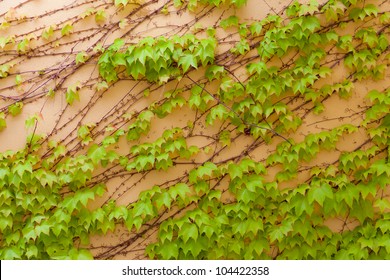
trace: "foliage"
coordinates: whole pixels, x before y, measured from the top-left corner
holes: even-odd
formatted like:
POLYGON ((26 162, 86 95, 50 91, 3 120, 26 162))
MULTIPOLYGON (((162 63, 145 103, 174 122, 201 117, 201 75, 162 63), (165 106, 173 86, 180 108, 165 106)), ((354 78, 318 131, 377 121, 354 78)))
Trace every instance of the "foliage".
MULTIPOLYGON (((146 36, 133 41, 125 36, 112 40, 110 45, 95 44, 93 48, 72 51, 67 66, 53 74, 52 69, 37 70, 33 78, 19 71, 11 59, 0 65, 0 78, 12 79, 15 91, 35 79, 55 80, 53 87, 47 88, 38 98, 57 98, 56 92, 62 93, 67 106, 73 108, 81 105, 85 88, 93 88, 92 100, 71 121, 61 127, 59 120, 48 136, 36 132, 43 117, 40 112, 26 118, 26 129, 30 132, 23 149, 0 153, 0 259, 76 259, 111 258, 131 252, 133 244, 157 231, 157 237, 142 248, 149 259, 390 259, 389 145, 390 141, 390 87, 375 88, 366 91, 367 106, 351 116, 335 117, 340 123, 325 129, 316 125, 317 130, 300 137, 308 113, 320 117, 329 110, 327 99, 350 100, 357 95, 358 82, 385 81, 389 60, 389 13, 378 5, 349 0, 331 0, 321 4, 311 0, 309 4, 292 3, 282 12, 245 23, 236 15, 221 16, 215 26, 172 35, 146 36), (129 92, 98 121, 91 123, 83 122, 98 100, 118 85, 128 82, 129 92), (107 249, 97 250, 90 242, 91 236, 112 234, 121 226, 126 228, 130 238, 107 249), (144 180, 159 174, 174 174, 174 178, 152 184, 133 201, 119 202, 127 192, 144 180), (91 81, 68 82, 67 78, 91 64, 97 67, 99 76, 91 81), (157 135, 151 133, 160 119, 176 118, 185 108, 192 116, 180 115, 180 119, 189 120, 183 125, 179 122, 157 135), (70 134, 56 141, 57 132, 69 127, 73 120, 76 124, 70 134), (227 51, 223 52, 224 32, 231 33, 233 40, 227 51), (317 163, 323 153, 335 155, 333 162, 317 163), (333 218, 343 222, 338 232, 327 225, 333 218), (365 135, 364 144, 352 144, 357 134, 365 135), (125 178, 124 181, 112 189, 111 180, 125 178), (239 154, 230 153, 231 146, 239 146, 239 154), (56 81, 63 70, 66 76, 56 81), (343 141, 350 142, 347 148, 342 146, 343 141), (237 68, 246 72, 239 76, 237 68), (138 106, 140 99, 147 105, 138 106)), ((99 30, 118 27, 129 35, 137 23, 122 24, 150 2, 116 0, 85 12, 56 26, 47 26, 41 29, 42 40, 54 48, 63 43, 57 37, 69 40, 79 32, 76 23, 93 16, 99 30), (111 25, 110 12, 125 11, 130 13, 111 25)), ((187 9, 197 22, 204 7, 222 11, 242 8, 248 1, 236 0, 179 0, 156 8, 143 21, 160 12, 164 16, 187 9)), ((0 113, 0 130, 8 131, 7 118, 19 118, 33 98, 29 92, 19 98, 1 96, 6 104, 0 113)), ((33 56, 42 50, 33 46, 33 36, 10 36, 0 37, 0 48, 14 51, 18 56, 33 56)))

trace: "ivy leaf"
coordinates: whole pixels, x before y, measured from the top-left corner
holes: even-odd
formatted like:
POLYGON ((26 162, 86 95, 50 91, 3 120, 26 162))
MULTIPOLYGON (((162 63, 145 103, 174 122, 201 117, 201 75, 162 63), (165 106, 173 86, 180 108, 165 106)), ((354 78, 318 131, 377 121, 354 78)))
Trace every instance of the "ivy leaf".
POLYGON ((270 241, 273 242, 277 241, 281 242, 289 232, 293 230, 292 224, 291 221, 285 220, 281 223, 281 225, 274 228, 270 233, 270 241))
POLYGON ((374 207, 378 207, 380 209, 381 213, 385 213, 385 210, 390 209, 390 201, 385 198, 383 199, 379 199, 375 201, 374 206, 374 207))
POLYGON ((153 206, 150 201, 146 201, 148 202, 137 202, 133 209, 133 213, 134 217, 140 216, 141 217, 154 216, 154 213, 153 206))
POLYGON ((73 31, 73 27, 71 23, 67 23, 62 27, 61 31, 61 35, 64 36, 69 36, 73 31))
POLYGON ((49 236, 50 228, 51 230, 51 225, 47 224, 40 224, 42 225, 37 225, 35 228, 36 235, 39 236, 42 234, 40 233, 44 233, 44 234, 49 236))
POLYGON ((95 19, 96 23, 100 24, 106 21, 107 17, 107 15, 105 11, 106 10, 98 10, 97 12, 96 10, 95 19))
POLYGON ((238 26, 239 23, 238 18, 239 17, 232 15, 234 16, 231 16, 223 20, 221 20, 220 25, 223 29, 226 29, 233 26, 238 26))
POLYGON ((174 186, 168 189, 170 190, 168 191, 172 199, 176 199, 177 195, 178 196, 184 201, 187 196, 187 195, 190 191, 190 190, 187 184, 183 183, 179 183, 174 186))
MULTIPOLYGON (((23 107, 23 103, 21 102, 17 102, 13 104, 8 107, 8 109, 9 113, 13 116, 15 116, 19 114, 20 114, 21 111, 23 107)), ((0 126, 1 128, 1 124, 0 126)))
POLYGON ((77 132, 77 136, 81 139, 85 139, 85 137, 89 135, 90 131, 87 125, 84 125, 80 126, 77 132))
POLYGON ((311 188, 308 193, 308 199, 310 203, 313 203, 313 201, 317 201, 322 207, 326 197, 330 198, 331 200, 333 197, 333 192, 331 186, 328 184, 322 184, 321 186, 317 187, 311 188))
POLYGON ((54 35, 54 31, 53 26, 51 26, 47 28, 42 31, 42 35, 41 35, 43 39, 48 40, 54 35))
POLYGON ((96 90, 99 91, 105 90, 108 89, 109 86, 108 85, 106 81, 102 81, 96 84, 96 90))
POLYGON ((70 86, 67 89, 66 96, 66 100, 69 105, 72 105, 75 100, 79 101, 80 99, 78 89, 79 91, 79 85, 77 84, 70 86))
POLYGON ((20 41, 17 45, 17 48, 18 52, 22 53, 26 53, 29 47, 30 40, 28 38, 24 38, 24 39, 20 41))
POLYGON ((30 116, 26 119, 25 123, 25 127, 27 128, 31 128, 35 126, 36 122, 38 122, 38 114, 34 114, 30 116))
POLYGON ((250 27, 250 30, 252 34, 252 35, 257 36, 259 36, 261 33, 263 29, 263 25, 259 22, 257 22, 253 23, 250 27))
POLYGON ((155 201, 157 208, 160 209, 164 206, 169 209, 170 209, 172 201, 170 194, 167 192, 162 192, 155 201))
POLYGON ((178 65, 183 67, 182 68, 184 73, 188 71, 188 69, 192 66, 193 68, 197 68, 197 61, 196 57, 192 54, 186 54, 179 58, 178 65))
POLYGON ((105 159, 107 153, 104 147, 100 146, 100 147, 96 144, 95 144, 89 148, 88 152, 88 156, 94 164, 95 165, 97 165, 101 160, 105 159))
POLYGON ((152 168, 153 168, 154 162, 155 164, 155 159, 154 155, 150 154, 148 155, 139 155, 141 156, 137 157, 136 163, 137 161, 137 171, 148 170, 152 168))
POLYGON ((76 64, 76 65, 80 64, 84 64, 87 59, 88 59, 88 55, 84 52, 86 51, 81 51, 83 52, 79 52, 76 56, 76 60, 75 58, 76 64))
POLYGON ((0 131, 7 127, 5 118, 5 114, 4 112, 0 112, 0 131))
POLYGON ((21 75, 16 75, 15 78, 15 84, 19 86, 23 81, 23 79, 21 75))
POLYGON ((222 146, 227 146, 229 147, 231 143, 231 136, 229 131, 225 130, 224 130, 220 133, 219 137, 219 141, 224 145, 222 146))
POLYGON ((386 175, 389 179, 390 175, 390 164, 385 162, 385 160, 378 160, 371 165, 371 168, 374 172, 375 170, 376 175, 379 176, 383 174, 387 174, 386 175))
POLYGON ((0 37, 0 48, 3 49, 4 49, 5 46, 11 41, 10 37, 0 37))
POLYGON ((207 68, 205 73, 205 77, 207 77, 209 81, 211 81, 215 79, 220 79, 222 76, 225 70, 223 66, 215 65, 213 65, 207 68))
POLYGON ((120 6, 121 5, 124 7, 127 5, 129 0, 115 0, 114 3, 116 7, 120 6))
POLYGON ((2 259, 7 260, 21 259, 21 250, 19 248, 15 247, 11 247, 9 248, 3 248, 2 251, 2 259))
POLYGON ((191 237, 195 242, 198 238, 198 229, 196 225, 194 224, 184 224, 181 229, 178 233, 178 236, 181 237, 185 244, 191 237))
POLYGON ((231 163, 228 167, 229 175, 232 181, 233 180, 236 178, 242 178, 243 172, 242 168, 238 165, 234 163, 231 163))
POLYGON ((162 258, 166 260, 175 259, 179 258, 178 257, 179 251, 178 246, 176 243, 172 242, 164 242, 158 249, 159 254, 161 254, 162 258))
POLYGON ((30 258, 36 257, 34 258, 38 257, 38 248, 34 245, 30 245, 26 251, 26 254, 27 258, 32 259, 30 258))
POLYGON ((358 222, 362 223, 367 219, 372 219, 374 216, 374 210, 372 202, 366 200, 360 199, 358 202, 354 201, 354 206, 350 209, 350 213, 351 217, 355 217, 360 221, 358 222))
POLYGON ((231 3, 237 7, 238 8, 239 8, 246 4, 247 2, 247 0, 231 0, 231 3))
POLYGON ((74 260, 93 260, 93 256, 92 256, 91 252, 85 249, 75 250, 77 249, 73 249, 69 252, 69 256, 74 260))

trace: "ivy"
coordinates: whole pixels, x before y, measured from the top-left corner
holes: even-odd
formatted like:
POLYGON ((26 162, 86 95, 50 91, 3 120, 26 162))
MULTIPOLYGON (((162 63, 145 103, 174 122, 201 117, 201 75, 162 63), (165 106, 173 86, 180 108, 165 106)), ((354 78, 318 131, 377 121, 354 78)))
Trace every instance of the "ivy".
POLYGON ((108 82, 117 81, 117 75, 115 71, 119 66, 124 66, 126 70, 126 74, 137 80, 144 77, 151 82, 165 82, 174 77, 179 77, 191 69, 197 68, 201 65, 206 66, 214 61, 214 51, 216 46, 216 42, 215 38, 199 39, 189 33, 182 37, 176 36, 168 40, 166 37, 150 38, 146 38, 142 40, 136 45, 132 45, 127 48, 126 52, 118 52, 120 47, 124 43, 123 40, 117 40, 101 57, 98 62, 100 75, 108 82))

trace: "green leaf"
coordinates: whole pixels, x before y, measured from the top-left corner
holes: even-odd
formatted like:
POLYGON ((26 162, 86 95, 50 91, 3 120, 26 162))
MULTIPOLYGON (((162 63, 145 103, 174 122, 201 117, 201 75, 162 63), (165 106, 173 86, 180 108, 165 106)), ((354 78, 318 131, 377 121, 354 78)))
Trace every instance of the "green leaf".
POLYGON ((242 168, 238 165, 234 163, 230 163, 228 167, 229 175, 232 181, 233 180, 236 178, 242 178, 243 172, 242 168))
POLYGON ((153 206, 150 201, 146 201, 148 202, 137 202, 133 209, 133 213, 134 217, 140 216, 141 217, 154 216, 154 213, 153 206))
POLYGON ((8 109, 9 113, 13 116, 17 116, 16 115, 20 114, 21 111, 23 107, 23 103, 21 102, 17 102, 13 104, 8 107, 8 109))
POLYGON ((38 120, 38 116, 37 114, 33 114, 35 115, 30 116, 26 119, 25 124, 26 128, 30 128, 34 127, 36 123, 38 120))
POLYGON ((233 26, 238 26, 239 22, 239 21, 238 17, 233 15, 234 16, 231 16, 223 20, 221 20, 220 25, 223 29, 226 29, 233 26))
POLYGON ((21 75, 16 75, 15 78, 15 83, 16 85, 20 85, 23 81, 23 79, 21 75))
POLYGON ((121 5, 124 7, 127 5, 129 0, 115 0, 114 3, 116 7, 119 7, 121 5))
POLYGON ((88 202, 88 200, 94 200, 95 195, 93 191, 94 190, 89 189, 85 189, 87 190, 80 191, 75 194, 74 199, 74 200, 78 201, 85 207, 87 206, 88 202))
POLYGON ((11 41, 10 37, 0 37, 0 48, 3 49, 4 49, 5 46, 11 41))
POLYGON ((292 224, 291 221, 285 220, 283 220, 280 226, 276 226, 270 233, 270 241, 273 242, 277 241, 281 242, 289 232, 293 230, 292 224))
POLYGON ((76 60, 75 58, 76 64, 76 65, 80 64, 84 64, 87 59, 88 59, 88 55, 84 52, 86 51, 81 51, 83 52, 79 52, 76 56, 76 60))
POLYGON ((170 195, 172 199, 176 199, 177 195, 178 196, 184 201, 187 196, 187 195, 190 191, 190 190, 187 184, 183 183, 179 183, 174 186, 169 188, 168 192, 170 195))
POLYGON ((72 105, 75 100, 79 101, 80 99, 78 90, 79 88, 78 84, 70 86, 67 88, 66 97, 66 102, 70 105, 72 105))
POLYGON ((179 251, 178 246, 176 243, 172 242, 164 242, 163 244, 159 246, 158 251, 159 255, 160 253, 161 255, 164 260, 177 259, 178 257, 179 251))
POLYGON ((89 148, 88 151, 88 155, 94 165, 97 165, 100 161, 105 159, 107 153, 103 146, 99 146, 96 144, 95 144, 89 148))
POLYGON ((24 38, 24 39, 20 41, 17 45, 17 51, 20 53, 26 53, 29 48, 29 46, 30 40, 28 38, 24 38))
POLYGON ((98 83, 97 82, 96 87, 97 91, 100 91, 108 89, 109 86, 108 85, 106 81, 102 81, 98 83))
POLYGON ((320 186, 311 188, 308 193, 308 199, 310 203, 313 203, 313 201, 317 201, 322 207, 326 197, 330 198, 331 200, 333 197, 333 192, 331 186, 328 184, 324 184, 324 183, 320 186))
POLYGON ((10 64, 3 64, 1 65, 0 66, 0 78, 4 78, 8 76, 9 74, 9 73, 11 66, 10 64))
POLYGON ((51 26, 47 28, 42 31, 42 35, 41 35, 43 39, 48 40, 54 35, 54 31, 53 26, 51 26))
POLYGON ((71 23, 67 23, 62 27, 61 31, 61 35, 64 36, 69 36, 73 31, 73 27, 71 23))
POLYGON ((194 224, 187 223, 182 226, 181 230, 179 230, 178 235, 180 237, 181 237, 185 244, 188 240, 192 238, 195 242, 198 238, 198 229, 196 225, 194 224))
POLYGON ((46 95, 48 97, 53 98, 55 96, 55 92, 51 87, 46 95))
POLYGON ((227 146, 229 147, 231 143, 231 136, 229 131, 228 130, 224 130, 220 133, 219 137, 219 141, 224 145, 222 146, 227 146))
POLYGON ((182 67, 184 73, 188 71, 188 70, 191 66, 196 69, 198 67, 197 62, 197 61, 196 57, 192 54, 186 54, 179 58, 178 65, 182 67))
POLYGON ((77 132, 77 136, 81 139, 83 140, 84 139, 90 134, 90 131, 87 125, 84 125, 80 126, 77 132))
POLYGON ((259 22, 257 21, 250 26, 250 30, 252 34, 252 35, 256 36, 259 36, 261 33, 263 29, 263 25, 259 22))
POLYGON ((93 260, 93 256, 92 256, 91 252, 85 249, 82 249, 78 250, 71 251, 73 250, 71 250, 70 254, 69 254, 73 260, 93 260))
POLYGON ((105 11, 106 10, 98 10, 97 12, 96 10, 95 19, 96 23, 100 24, 106 21, 107 17, 107 15, 105 11))
POLYGON ((390 210, 390 201, 388 199, 384 198, 383 199, 379 199, 375 201, 374 206, 374 207, 378 207, 380 209, 381 213, 386 213, 384 212, 388 210, 389 208, 390 210))
POLYGON ((169 209, 170 209, 172 201, 170 194, 168 192, 164 192, 160 194, 155 201, 157 208, 160 209, 164 206, 169 209))
POLYGON ((4 112, 0 112, 0 131, 7 127, 6 123, 5 114, 4 112))
POLYGON ((1 232, 5 232, 6 229, 12 229, 13 221, 12 216, 5 217, 1 215, 0 218, 0 228, 1 232))
POLYGON ((36 259, 38 256, 38 248, 34 245, 30 245, 26 251, 26 254, 27 258, 31 259, 31 258, 35 257, 36 259))
POLYGON ((2 251, 2 259, 7 260, 21 259, 21 250, 19 248, 15 247, 11 247, 9 248, 3 248, 2 251))
POLYGON ((213 65, 207 68, 205 73, 205 77, 207 77, 209 81, 211 81, 215 79, 220 79, 224 73, 225 70, 223 66, 215 65, 213 65))

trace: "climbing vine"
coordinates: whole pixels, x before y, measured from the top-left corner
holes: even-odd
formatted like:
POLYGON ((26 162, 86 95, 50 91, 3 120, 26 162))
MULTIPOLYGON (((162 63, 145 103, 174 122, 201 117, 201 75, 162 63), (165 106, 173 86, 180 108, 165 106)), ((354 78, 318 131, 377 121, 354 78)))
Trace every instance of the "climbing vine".
POLYGON ((390 54, 390 6, 388 1, 331 0, 327 1, 285 1, 280 8, 261 2, 269 11, 268 15, 246 18, 245 9, 253 4, 251 0, 151 1, 144 0, 77 1, 33 15, 27 14, 34 1, 26 0, 0 13, 0 137, 4 143, 15 140, 10 147, 0 146, 0 259, 112 259, 116 258, 183 259, 390 259, 390 163, 389 159, 390 125, 390 87, 388 83, 390 54), (15 149, 21 134, 26 140, 15 149))

